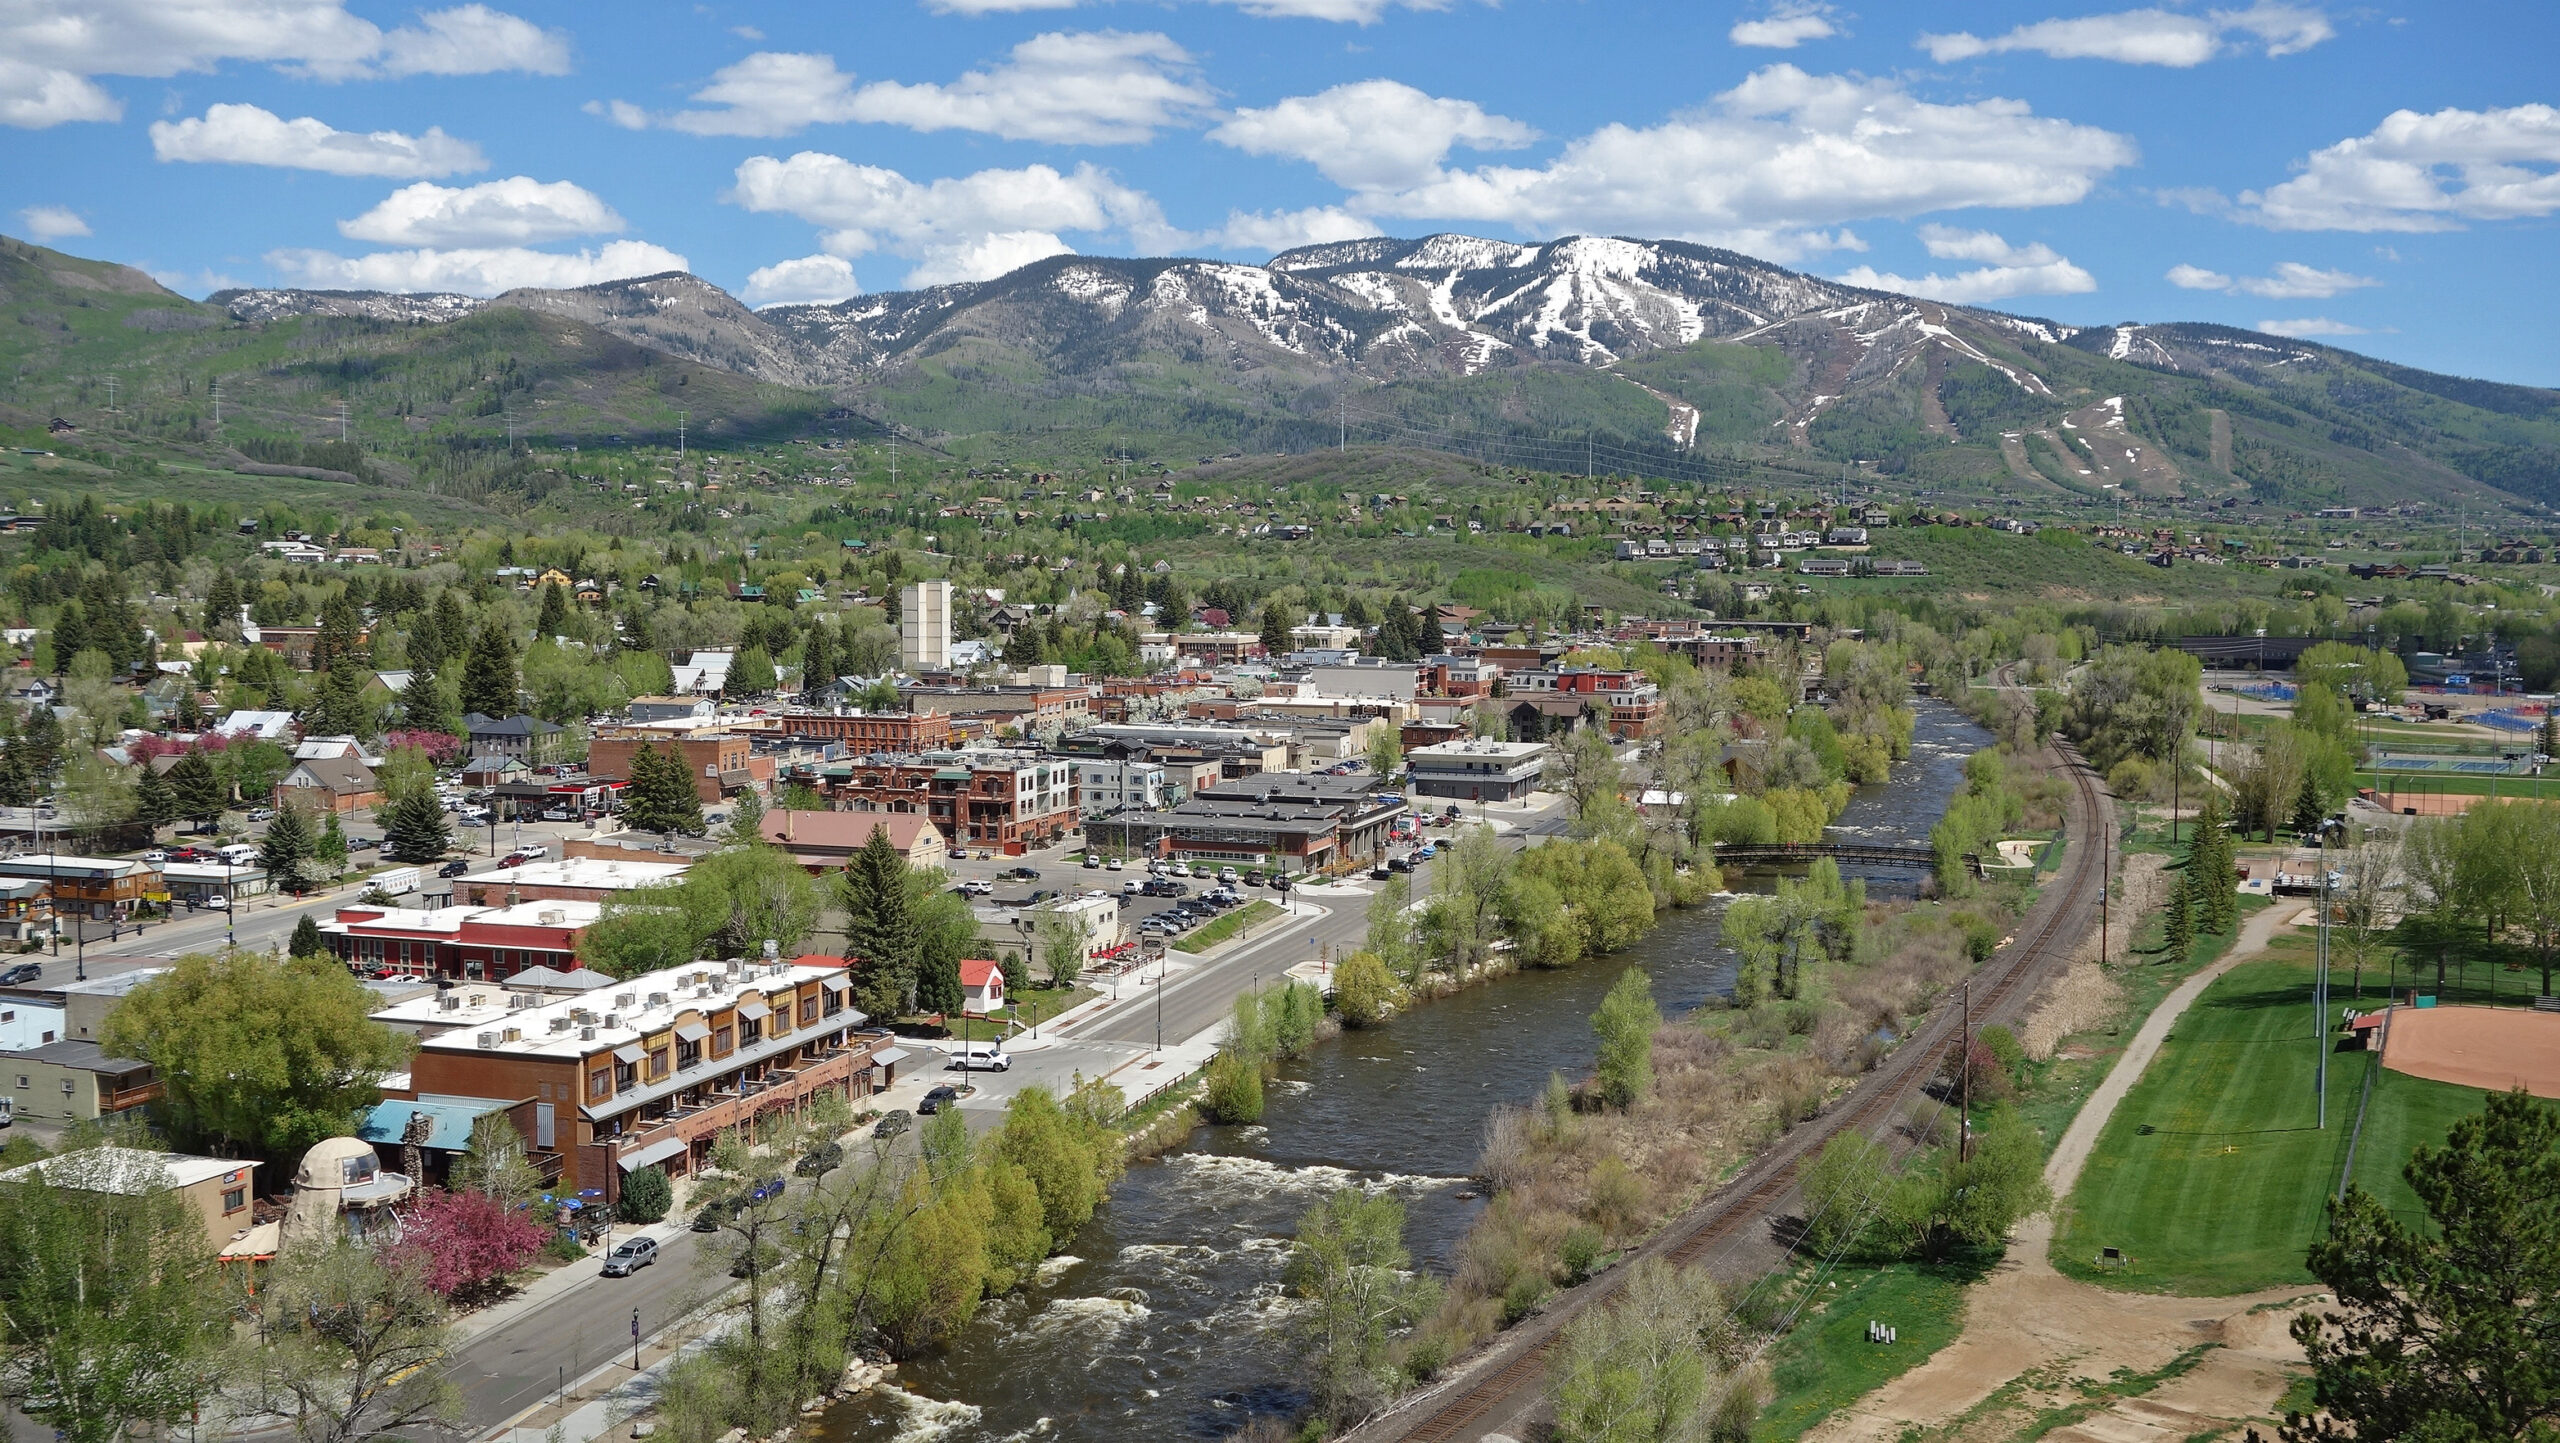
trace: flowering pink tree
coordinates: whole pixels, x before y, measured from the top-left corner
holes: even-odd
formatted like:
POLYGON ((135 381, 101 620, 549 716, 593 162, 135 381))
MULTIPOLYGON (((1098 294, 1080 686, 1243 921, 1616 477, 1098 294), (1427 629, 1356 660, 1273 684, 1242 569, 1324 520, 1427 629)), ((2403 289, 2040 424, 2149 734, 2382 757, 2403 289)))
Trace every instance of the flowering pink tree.
POLYGON ((400 1241, 389 1251, 393 1266, 416 1270, 416 1276, 430 1290, 463 1305, 488 1299, 511 1274, 528 1264, 546 1242, 547 1232, 522 1213, 478 1192, 423 1191, 404 1216, 400 1241))
POLYGON ((462 738, 448 733, 419 730, 402 730, 383 733, 381 743, 387 750, 411 745, 419 748, 438 766, 448 765, 462 756, 465 744, 462 738))

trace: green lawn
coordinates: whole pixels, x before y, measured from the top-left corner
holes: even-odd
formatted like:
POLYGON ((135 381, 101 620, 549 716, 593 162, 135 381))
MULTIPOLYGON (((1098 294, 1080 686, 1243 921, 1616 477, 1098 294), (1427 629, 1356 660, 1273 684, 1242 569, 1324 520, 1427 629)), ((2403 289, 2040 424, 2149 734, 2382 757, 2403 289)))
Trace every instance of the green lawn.
MULTIPOLYGON (((2115 1112, 2061 1214, 2052 1258, 2059 1271, 2139 1290, 2217 1295, 2310 1280, 2301 1262, 2343 1165, 2369 1055, 2331 1054, 2328 1129, 2316 1128, 2307 948, 2295 942, 2274 957, 2241 965, 2207 989, 2115 1112), (2092 1262, 2102 1245, 2124 1249, 2130 1266, 2099 1272, 2092 1262)), ((2408 1217, 2419 1216, 2418 1204, 2398 1173, 2417 1142, 2441 1140, 2455 1119, 2480 1108, 2481 1092, 2385 1072, 2379 1077, 2356 1160, 2356 1181, 2408 1217)))
POLYGON ((1281 907, 1267 900, 1257 899, 1238 910, 1221 917, 1173 943, 1174 949, 1192 953, 1198 953, 1238 935, 1266 920, 1283 915, 1281 907))
POLYGON ((1753 1437, 1761 1443, 1796 1439, 1830 1414, 1923 1362, 1960 1334, 1968 1286, 1984 1275, 1978 1266, 1901 1264, 1871 1270, 1845 1269, 1772 1349, 1774 1400, 1763 1411, 1753 1437), (1886 1346, 1866 1341, 1866 1328, 1870 1320, 1888 1323, 1897 1330, 1897 1342, 1886 1346))
POLYGON ((2560 777, 2484 776, 2437 772, 2357 772, 2356 786, 2375 789, 2387 807, 2392 789, 2404 794, 2431 794, 2516 797, 2560 798, 2560 777))
POLYGON ((996 1021, 1018 1021, 1026 1027, 1036 1025, 1100 994, 1090 986, 1077 985, 1070 987, 1032 987, 1010 992, 1010 1006, 992 1015, 996 1021))

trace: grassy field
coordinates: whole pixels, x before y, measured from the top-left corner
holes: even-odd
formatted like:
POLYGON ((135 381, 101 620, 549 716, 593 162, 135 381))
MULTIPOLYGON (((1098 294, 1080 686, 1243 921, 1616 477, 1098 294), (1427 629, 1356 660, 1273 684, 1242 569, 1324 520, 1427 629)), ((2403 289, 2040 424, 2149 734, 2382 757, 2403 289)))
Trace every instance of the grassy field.
POLYGON ((1833 1412, 1923 1362, 1961 1333, 1967 1287, 1984 1275, 1981 1266, 1898 1264, 1882 1268, 1844 1271, 1776 1345, 1772 1354, 1775 1398, 1762 1413, 1753 1438, 1769 1443, 1796 1439, 1833 1412), (1888 1346, 1867 1342, 1865 1329, 1871 1319, 1895 1326, 1898 1341, 1888 1346))
POLYGON ((1236 936, 1269 919, 1283 915, 1281 907, 1267 900, 1257 899, 1238 910, 1221 917, 1173 943, 1174 949, 1196 954, 1236 936))
POLYGON ((2560 777, 2493 777, 2437 772, 2383 772, 2358 771, 2356 786, 2374 789, 2387 806, 2394 786, 2401 795, 2450 795, 2527 797, 2544 800, 2560 798, 2560 777))
MULTIPOLYGON (((2140 1290, 2218 1295, 2310 1280, 2301 1263, 2342 1167, 2369 1056, 2335 1052, 2329 1071, 2329 1127, 2316 1127, 2308 941, 2288 938, 2270 958, 2240 965, 2205 991, 2113 1116, 2062 1212, 2053 1251, 2056 1268, 2077 1277, 2140 1290), (2102 1246, 2121 1247, 2132 1261, 2124 1269, 2097 1270, 2092 1261, 2102 1246)), ((2398 1173, 2416 1143, 2441 1140, 2453 1121, 2481 1106, 2482 1093, 2386 1072, 2379 1078, 2355 1160, 2355 1180, 2403 1215, 2418 1216, 2418 1205, 2398 1173)))

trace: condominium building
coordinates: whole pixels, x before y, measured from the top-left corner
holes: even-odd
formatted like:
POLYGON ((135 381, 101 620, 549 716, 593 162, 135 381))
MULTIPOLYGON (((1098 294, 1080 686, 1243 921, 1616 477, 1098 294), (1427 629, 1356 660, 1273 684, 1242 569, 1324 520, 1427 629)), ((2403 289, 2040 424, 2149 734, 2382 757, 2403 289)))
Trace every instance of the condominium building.
POLYGON ((953 634, 952 617, 953 586, 946 580, 928 580, 909 584, 901 589, 900 658, 902 668, 910 672, 941 671, 950 667, 953 634))

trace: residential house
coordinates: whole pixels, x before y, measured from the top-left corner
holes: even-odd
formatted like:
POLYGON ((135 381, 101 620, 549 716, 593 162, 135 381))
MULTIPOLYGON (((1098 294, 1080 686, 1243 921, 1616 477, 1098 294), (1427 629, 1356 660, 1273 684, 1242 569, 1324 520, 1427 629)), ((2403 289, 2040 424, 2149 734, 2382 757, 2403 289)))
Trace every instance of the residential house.
POLYGON ((962 1014, 969 1016, 988 1016, 1006 1006, 1004 970, 998 962, 987 959, 962 959, 958 965, 963 989, 962 1014))
POLYGON ((108 1056, 95 1041, 66 1038, 30 1048, 0 1053, 0 1103, 17 1120, 66 1125, 122 1116, 160 1098, 164 1089, 149 1062, 108 1056))
POLYGON ((568 729, 524 713, 497 719, 475 711, 465 718, 465 734, 473 753, 480 756, 497 755, 516 758, 536 768, 572 759, 571 743, 574 739, 568 729))
MULTIPOLYGON (((215 1158, 106 1146, 80 1149, 37 1161, 0 1175, 0 1181, 25 1181, 36 1177, 58 1192, 129 1196, 168 1189, 198 1218, 209 1252, 220 1252, 251 1224, 255 1172, 263 1163, 253 1160, 215 1158)), ((86 1211, 82 1205, 65 1197, 60 1205, 76 1212, 86 1211)))
POLYGON ((273 804, 280 808, 299 800, 306 801, 321 810, 343 815, 376 807, 384 800, 380 782, 371 768, 352 756, 297 761, 272 790, 273 804))
POLYGON ((949 857, 949 842, 927 814, 915 812, 847 811, 777 808, 762 815, 762 835, 814 874, 843 868, 876 832, 886 832, 890 846, 913 867, 940 867, 949 857))

